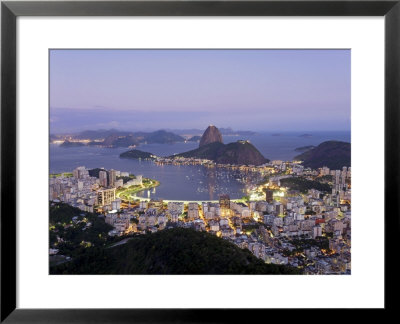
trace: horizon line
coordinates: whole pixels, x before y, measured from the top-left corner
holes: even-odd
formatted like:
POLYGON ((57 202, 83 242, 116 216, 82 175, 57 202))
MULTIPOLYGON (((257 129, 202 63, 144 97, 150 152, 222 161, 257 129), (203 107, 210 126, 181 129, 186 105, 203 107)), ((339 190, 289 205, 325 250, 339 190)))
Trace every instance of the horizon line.
MULTIPOLYGON (((169 131, 177 131, 196 130, 205 131, 208 126, 203 129, 195 127, 191 128, 165 128, 143 129, 139 129, 135 130, 129 129, 107 128, 103 128, 89 129, 89 128, 78 130, 61 131, 53 132, 48 132, 51 134, 74 133, 78 133, 86 131, 109 131, 114 130, 112 131, 135 132, 153 132, 162 130, 169 131)), ((237 129, 230 127, 219 127, 215 127, 222 129, 231 129, 232 131, 243 132, 268 133, 294 133, 311 132, 309 133, 316 132, 351 132, 351 129, 334 129, 306 130, 302 129, 298 130, 267 130, 269 131, 263 130, 237 129)))

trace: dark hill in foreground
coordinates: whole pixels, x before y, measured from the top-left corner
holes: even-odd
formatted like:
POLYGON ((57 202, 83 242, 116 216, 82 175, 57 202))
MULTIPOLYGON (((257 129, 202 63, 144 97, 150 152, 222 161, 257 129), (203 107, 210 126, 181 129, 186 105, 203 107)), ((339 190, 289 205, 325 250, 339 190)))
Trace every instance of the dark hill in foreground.
POLYGON ((231 243, 206 232, 198 232, 191 229, 176 228, 161 231, 156 233, 138 236, 130 240, 126 244, 106 249, 90 248, 81 256, 69 262, 50 269, 51 274, 186 274, 298 274, 299 270, 291 267, 268 264, 257 258, 247 249, 243 250, 231 243))
POLYGON ((198 158, 211 160, 217 163, 241 165, 260 165, 269 162, 249 141, 238 141, 232 143, 226 144, 215 142, 201 146, 197 149, 175 155, 176 156, 188 158, 198 158))
POLYGON ((299 160, 303 161, 303 165, 314 169, 326 166, 331 169, 340 169, 344 166, 351 167, 351 144, 347 142, 335 141, 326 141, 314 148, 299 155, 294 158, 294 160, 299 160))

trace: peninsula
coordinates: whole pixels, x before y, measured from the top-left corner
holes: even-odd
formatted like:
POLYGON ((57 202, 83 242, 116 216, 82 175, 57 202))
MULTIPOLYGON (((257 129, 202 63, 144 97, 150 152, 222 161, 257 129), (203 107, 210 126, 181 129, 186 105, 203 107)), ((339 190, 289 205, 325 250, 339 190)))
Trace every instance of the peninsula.
POLYGON ((176 157, 206 159, 222 164, 247 165, 260 165, 269 162, 257 149, 256 147, 246 140, 241 140, 227 144, 223 144, 222 136, 217 127, 210 125, 206 130, 200 140, 199 148, 189 151, 171 156, 170 158, 178 158, 176 157))

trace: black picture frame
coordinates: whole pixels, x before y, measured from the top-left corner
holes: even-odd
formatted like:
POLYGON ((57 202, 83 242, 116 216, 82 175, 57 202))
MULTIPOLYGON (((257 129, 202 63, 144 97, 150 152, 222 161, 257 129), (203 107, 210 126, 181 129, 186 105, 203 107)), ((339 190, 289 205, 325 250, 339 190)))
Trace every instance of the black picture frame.
MULTIPOLYGON (((241 310, 219 309, 213 310, 173 309, 16 309, 17 294, 16 289, 16 190, 16 165, 17 161, 16 152, 16 42, 17 38, 16 19, 20 16, 385 16, 385 188, 376 188, 372 190, 385 190, 385 310, 390 310, 396 307, 395 298, 390 298, 399 281, 390 257, 396 256, 396 243, 394 239, 399 237, 399 178, 399 163, 400 147, 399 143, 400 111, 400 0, 344 1, 331 0, 297 1, 260 0, 260 1, 85 1, 2 1, 1 6, 1 243, 1 322, 10 323, 77 323, 178 322, 233 322, 245 316, 251 311, 251 317, 265 316, 267 310, 241 310)), ((286 319, 290 319, 291 315, 285 312, 286 319)), ((278 310, 268 310, 269 313, 278 310)))

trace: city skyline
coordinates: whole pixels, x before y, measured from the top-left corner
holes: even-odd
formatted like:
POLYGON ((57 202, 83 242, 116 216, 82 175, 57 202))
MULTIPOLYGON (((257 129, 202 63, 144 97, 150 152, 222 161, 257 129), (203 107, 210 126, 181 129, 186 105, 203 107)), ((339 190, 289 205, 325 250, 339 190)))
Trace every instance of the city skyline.
POLYGON ((218 125, 222 128, 230 127, 236 130, 275 131, 317 131, 321 130, 350 131, 350 50, 50 50, 50 133, 74 132, 90 129, 105 129, 116 128, 120 130, 141 131, 163 129, 203 129, 210 123, 218 125))

